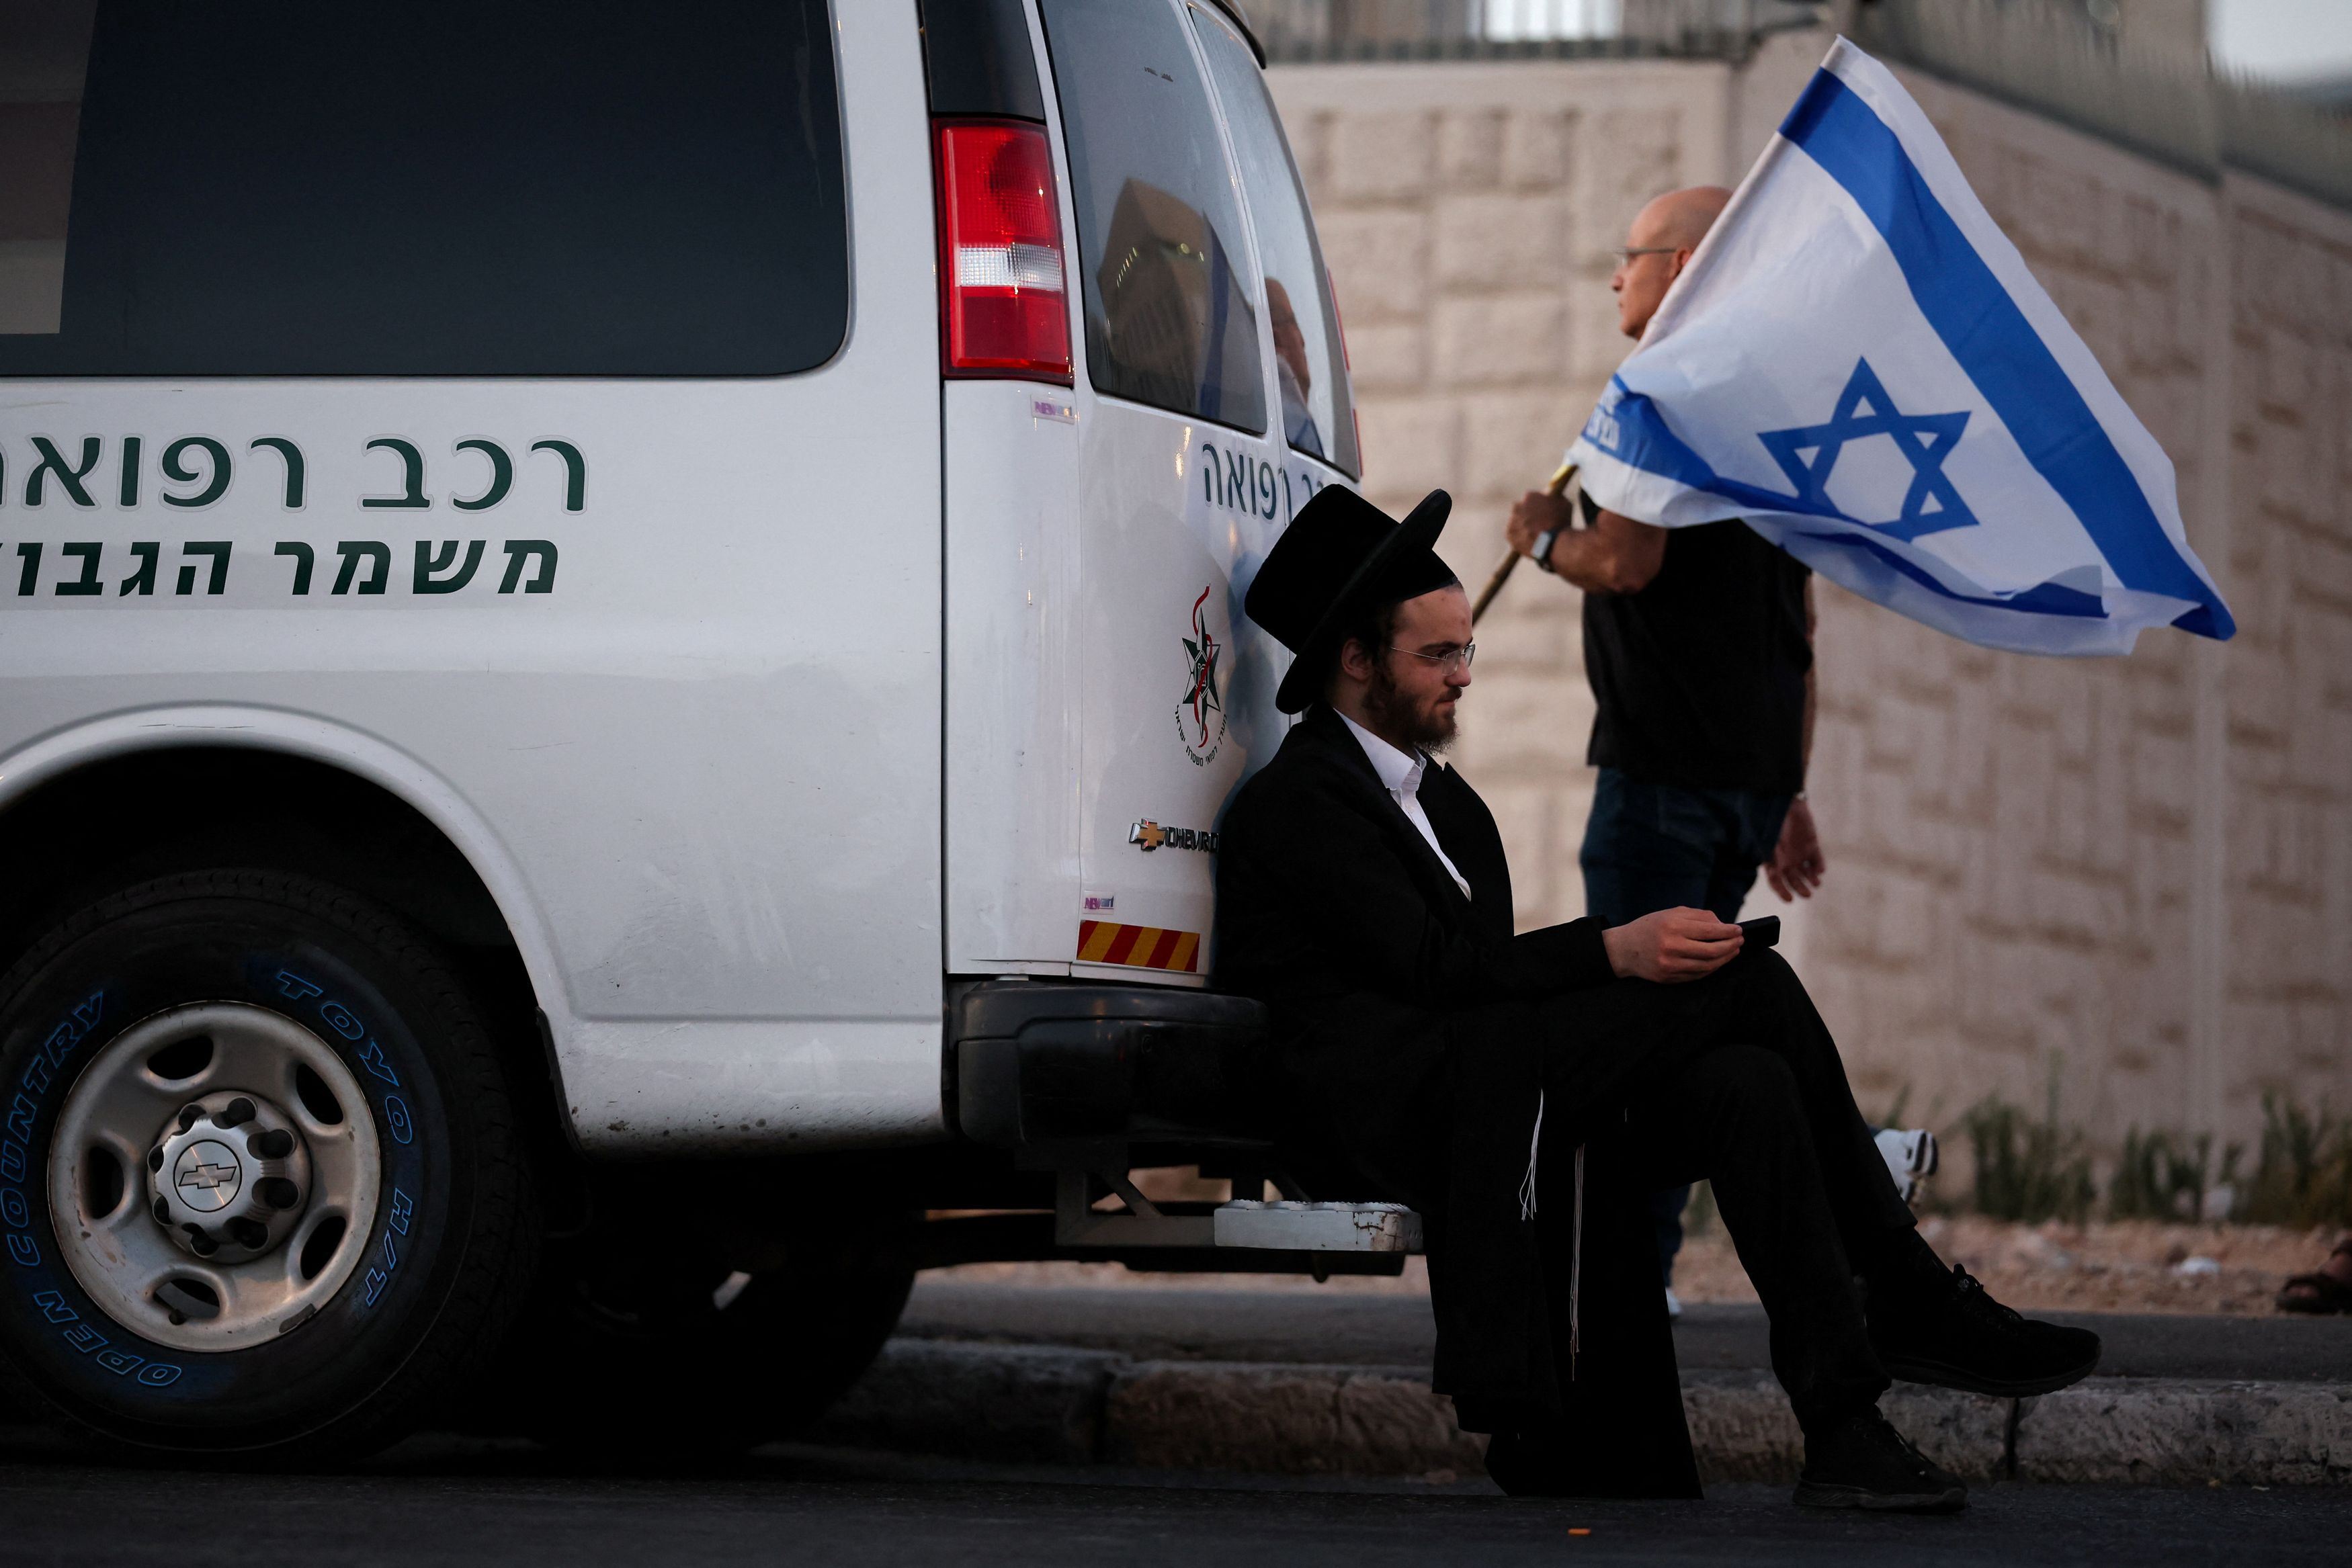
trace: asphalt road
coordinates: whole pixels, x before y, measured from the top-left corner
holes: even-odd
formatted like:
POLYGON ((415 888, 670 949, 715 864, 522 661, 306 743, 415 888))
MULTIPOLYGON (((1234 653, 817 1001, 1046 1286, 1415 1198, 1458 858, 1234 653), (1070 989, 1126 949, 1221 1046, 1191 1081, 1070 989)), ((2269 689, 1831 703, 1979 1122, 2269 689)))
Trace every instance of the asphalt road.
MULTIPOLYGON (((1214 1568, 1600 1562, 1875 1564, 2332 1563, 2352 1561, 2352 1489, 1979 1488, 1967 1515, 1930 1520, 1822 1515, 1794 1510, 1783 1487, 1718 1486, 1702 1504, 1557 1503, 1504 1499, 1483 1477, 1444 1485, 966 1463, 806 1447, 773 1447, 734 1464, 666 1467, 632 1432, 614 1430, 604 1464, 593 1467, 518 1442, 427 1435, 342 1473, 284 1477, 93 1467, 38 1433, 0 1428, 0 1568, 17 1563, 334 1564, 614 1563, 906 1564, 989 1563, 1214 1568)), ((925 1281, 901 1331, 914 1335, 1096 1346, 1145 1358, 1427 1364, 1428 1304, 1413 1298, 1207 1290, 1045 1290, 925 1281)), ((2352 1323, 2107 1317, 2110 1369, 2128 1375, 2309 1377, 2352 1366, 2352 1323)), ((1747 1367, 1761 1364, 1764 1323, 1753 1309, 1699 1308, 1677 1328, 1677 1351, 1687 1367, 1747 1367)))
MULTIPOLYGON (((1040 1287, 924 1279, 919 1281, 898 1332, 918 1337, 1057 1344, 1121 1352, 1140 1360, 1204 1360, 1428 1367, 1435 1338, 1428 1301, 1413 1296, 1168 1286, 1160 1289, 1040 1287)), ((2052 1319, 2092 1328, 2104 1338, 2100 1375, 2298 1381, 2352 1379, 2352 1318, 2053 1313, 2052 1319)), ((1769 1366, 1767 1323, 1760 1306, 1693 1305, 1675 1325, 1676 1359, 1685 1369, 1760 1369, 1769 1366)))
POLYGON ((1518 1502, 1471 1483, 1453 1488, 1311 1485, 1233 1478, 962 1466, 806 1449, 768 1449, 737 1465, 670 1474, 646 1468, 615 1431, 614 1469, 586 1470, 514 1446, 421 1437, 349 1474, 265 1477, 88 1468, 26 1443, 0 1444, 0 1564, 114 1563, 210 1565, 702 1563, 922 1564, 1006 1562, 1028 1568, 1374 1568, 1386 1563, 1684 1563, 1897 1564, 2135 1563, 2343 1563, 2352 1531, 2352 1490, 1982 1489, 1968 1514, 1935 1520, 1801 1513, 1780 1488, 1723 1487, 1698 1505, 1518 1502))

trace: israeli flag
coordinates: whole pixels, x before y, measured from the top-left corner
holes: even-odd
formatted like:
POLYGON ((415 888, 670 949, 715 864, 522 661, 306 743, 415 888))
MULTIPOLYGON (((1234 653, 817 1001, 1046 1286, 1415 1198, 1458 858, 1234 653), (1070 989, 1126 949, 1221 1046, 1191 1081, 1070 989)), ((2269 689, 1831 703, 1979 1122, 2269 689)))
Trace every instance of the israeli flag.
POLYGON ((1841 38, 1675 285, 1569 454, 1601 506, 1666 528, 1738 518, 1826 577, 1870 600, 1974 643, 2024 653, 2127 653, 2143 627, 2168 623, 2219 640, 2233 634, 2233 619, 2185 538, 2171 465, 1974 195, 1925 115, 1887 68, 1841 38))

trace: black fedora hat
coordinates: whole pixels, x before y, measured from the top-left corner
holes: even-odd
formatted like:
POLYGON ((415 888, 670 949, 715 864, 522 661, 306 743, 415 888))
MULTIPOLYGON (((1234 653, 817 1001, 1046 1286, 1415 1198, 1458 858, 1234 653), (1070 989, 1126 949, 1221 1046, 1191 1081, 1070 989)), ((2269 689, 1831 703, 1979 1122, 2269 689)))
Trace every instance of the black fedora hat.
POLYGON ((1318 698, 1329 667, 1356 614, 1368 604, 1397 602, 1452 584, 1456 578, 1432 549, 1450 513, 1451 497, 1444 489, 1431 491, 1400 524, 1351 489, 1329 485, 1300 509, 1263 563, 1244 601, 1247 615, 1295 653, 1294 662, 1276 692, 1276 706, 1285 713, 1297 713, 1318 698))

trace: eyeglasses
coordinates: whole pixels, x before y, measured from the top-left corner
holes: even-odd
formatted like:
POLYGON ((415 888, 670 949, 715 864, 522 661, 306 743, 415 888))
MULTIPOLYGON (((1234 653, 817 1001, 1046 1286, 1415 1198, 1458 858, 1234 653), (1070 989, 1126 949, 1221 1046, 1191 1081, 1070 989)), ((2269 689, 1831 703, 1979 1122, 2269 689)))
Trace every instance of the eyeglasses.
POLYGON ((1447 674, 1470 668, 1475 657, 1476 644, 1473 642, 1436 653, 1426 653, 1391 644, 1390 650, 1437 664, 1447 674))
POLYGON ((1654 246, 1643 247, 1620 247, 1609 253, 1614 259, 1616 267, 1621 268, 1630 264, 1631 260, 1639 256, 1654 255, 1672 255, 1683 247, 1669 246, 1654 246))

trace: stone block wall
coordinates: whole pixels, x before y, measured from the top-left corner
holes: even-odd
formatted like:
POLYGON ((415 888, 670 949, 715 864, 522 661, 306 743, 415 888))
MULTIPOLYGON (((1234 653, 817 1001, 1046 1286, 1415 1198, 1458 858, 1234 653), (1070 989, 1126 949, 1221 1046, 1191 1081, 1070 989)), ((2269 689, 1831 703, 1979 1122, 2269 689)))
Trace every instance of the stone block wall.
MULTIPOLYGON (((1550 62, 1297 67, 1269 73, 1314 205, 1344 321, 1364 438, 1367 495, 1399 512, 1440 486, 1456 498, 1442 552, 1475 592, 1503 554, 1503 520, 1517 496, 1544 484, 1626 350, 1606 280, 1632 215, 1658 190, 1722 179, 1731 68, 1709 62, 1550 62)), ((1521 924, 1573 919, 1583 908, 1575 855, 1592 788, 1582 760, 1593 709, 1582 669, 1578 597, 1562 584, 1527 570, 1482 622, 1475 698, 1456 758, 1495 810, 1510 849, 1521 924)))
POLYGON ((2217 1086, 2237 1113, 2263 1082, 2324 1084, 2341 1108, 2352 1103, 2352 217, 2256 183, 2233 181, 2227 188, 2229 289, 2216 315, 2226 326, 2230 371, 2216 401, 2215 431, 2225 437, 2229 498, 2225 585, 2244 629, 2219 661, 2216 679, 2226 737, 2221 858, 2225 922, 2219 1028, 2225 1065, 2217 1086))
MULTIPOLYGON (((2126 660, 2045 660, 1974 649, 1821 585, 1821 713, 1811 785, 1832 865, 1822 897, 1790 913, 1759 887, 1749 910, 1790 915, 1789 947, 1839 1034, 1866 1111, 1910 1089, 1910 1118, 1946 1127, 1989 1091, 2037 1105, 2054 1073, 2063 1105, 2110 1152, 2133 1124, 2254 1136, 2266 1088, 2352 1111, 2352 216, 2233 174, 2216 186, 1916 72, 1904 74, 1982 199, 2173 459, 2190 534, 2242 627, 2228 646, 2159 630, 2126 660)), ((1271 73, 1316 207, 1352 352, 1371 497, 1396 509, 1443 485, 1458 501, 1444 551, 1474 591, 1496 562, 1510 499, 1544 480, 1629 345, 1617 334, 1607 255, 1643 201, 1675 185, 1738 180, 1826 44, 1780 40, 1748 65, 1596 61, 1296 67, 1271 73)), ((1582 756, 1591 716, 1573 590, 1523 570, 1488 614, 1458 762, 1495 807, 1510 849, 1523 926, 1581 913, 1576 852, 1591 791, 1582 756)))

